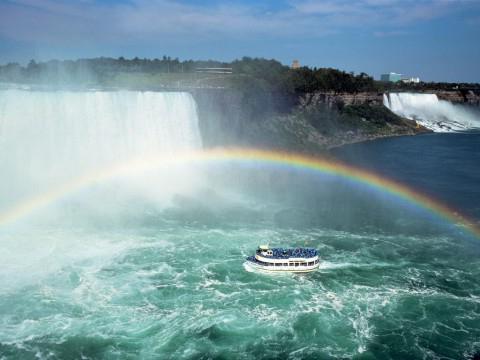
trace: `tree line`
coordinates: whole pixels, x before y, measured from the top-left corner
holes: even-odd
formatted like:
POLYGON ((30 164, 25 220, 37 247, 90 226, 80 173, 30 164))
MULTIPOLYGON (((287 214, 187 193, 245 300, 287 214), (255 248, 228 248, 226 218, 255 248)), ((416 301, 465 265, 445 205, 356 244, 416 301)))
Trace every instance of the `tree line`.
POLYGON ((217 77, 223 76, 226 85, 240 89, 246 88, 251 89, 256 87, 259 91, 297 97, 302 94, 323 91, 343 93, 399 91, 454 90, 469 90, 480 91, 480 84, 452 83, 430 83, 422 82, 418 84, 388 83, 374 80, 373 77, 363 72, 358 74, 331 68, 303 67, 293 69, 273 59, 254 58, 244 57, 231 62, 190 60, 181 61, 177 58, 165 56, 161 58, 149 59, 136 57, 131 59, 102 57, 98 58, 72 60, 37 62, 33 59, 25 66, 15 63, 0 65, 0 81, 5 82, 34 83, 66 83, 103 85, 120 73, 141 74, 172 74, 194 74, 198 68, 218 68, 225 67, 232 68, 233 74, 218 75, 217 77))

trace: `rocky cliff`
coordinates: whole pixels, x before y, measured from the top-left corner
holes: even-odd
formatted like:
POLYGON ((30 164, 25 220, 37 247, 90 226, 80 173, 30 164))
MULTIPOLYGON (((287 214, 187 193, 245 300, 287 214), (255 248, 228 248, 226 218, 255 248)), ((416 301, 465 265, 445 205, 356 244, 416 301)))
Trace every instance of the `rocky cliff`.
POLYGON ((305 107, 306 106, 321 104, 326 104, 329 108, 340 107, 347 105, 383 105, 383 93, 364 92, 358 93, 346 93, 324 92, 317 92, 315 93, 307 94, 300 99, 300 105, 305 107))
POLYGON ((459 103, 477 106, 480 106, 480 95, 471 90, 467 90, 465 91, 434 91, 438 98, 442 100, 446 100, 455 103, 459 103))

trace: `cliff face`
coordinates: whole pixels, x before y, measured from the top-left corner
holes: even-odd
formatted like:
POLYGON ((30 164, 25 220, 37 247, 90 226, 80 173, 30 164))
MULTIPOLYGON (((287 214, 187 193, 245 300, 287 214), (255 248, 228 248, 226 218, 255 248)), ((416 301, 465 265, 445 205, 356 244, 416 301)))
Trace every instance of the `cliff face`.
POLYGON ((318 93, 307 94, 300 99, 300 105, 305 107, 306 106, 321 104, 326 104, 330 108, 337 107, 341 107, 345 105, 377 105, 379 106, 383 104, 383 93, 361 92, 363 93, 345 93, 323 92, 316 92, 318 93))
POLYGON ((480 94, 477 94, 470 90, 466 91, 436 91, 434 92, 440 100, 446 100, 455 103, 459 103, 471 105, 476 106, 480 106, 480 94))

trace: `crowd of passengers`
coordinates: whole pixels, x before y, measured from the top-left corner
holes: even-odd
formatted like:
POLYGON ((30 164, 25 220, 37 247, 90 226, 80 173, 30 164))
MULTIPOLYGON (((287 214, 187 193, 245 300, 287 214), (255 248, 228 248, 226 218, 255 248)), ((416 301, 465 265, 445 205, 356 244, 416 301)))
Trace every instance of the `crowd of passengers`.
POLYGON ((279 259, 284 259, 292 257, 297 258, 308 258, 317 256, 318 253, 316 249, 310 248, 304 248, 288 249, 279 248, 275 248, 271 249, 274 255, 268 257, 279 259))

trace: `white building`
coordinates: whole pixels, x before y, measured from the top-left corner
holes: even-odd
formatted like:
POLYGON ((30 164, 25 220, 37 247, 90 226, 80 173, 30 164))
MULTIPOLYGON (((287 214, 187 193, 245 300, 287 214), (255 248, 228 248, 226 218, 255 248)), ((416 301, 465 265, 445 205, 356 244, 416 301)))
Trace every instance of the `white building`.
POLYGON ((418 77, 412 77, 408 78, 403 78, 400 80, 404 83, 418 83, 420 82, 420 78, 418 77))

